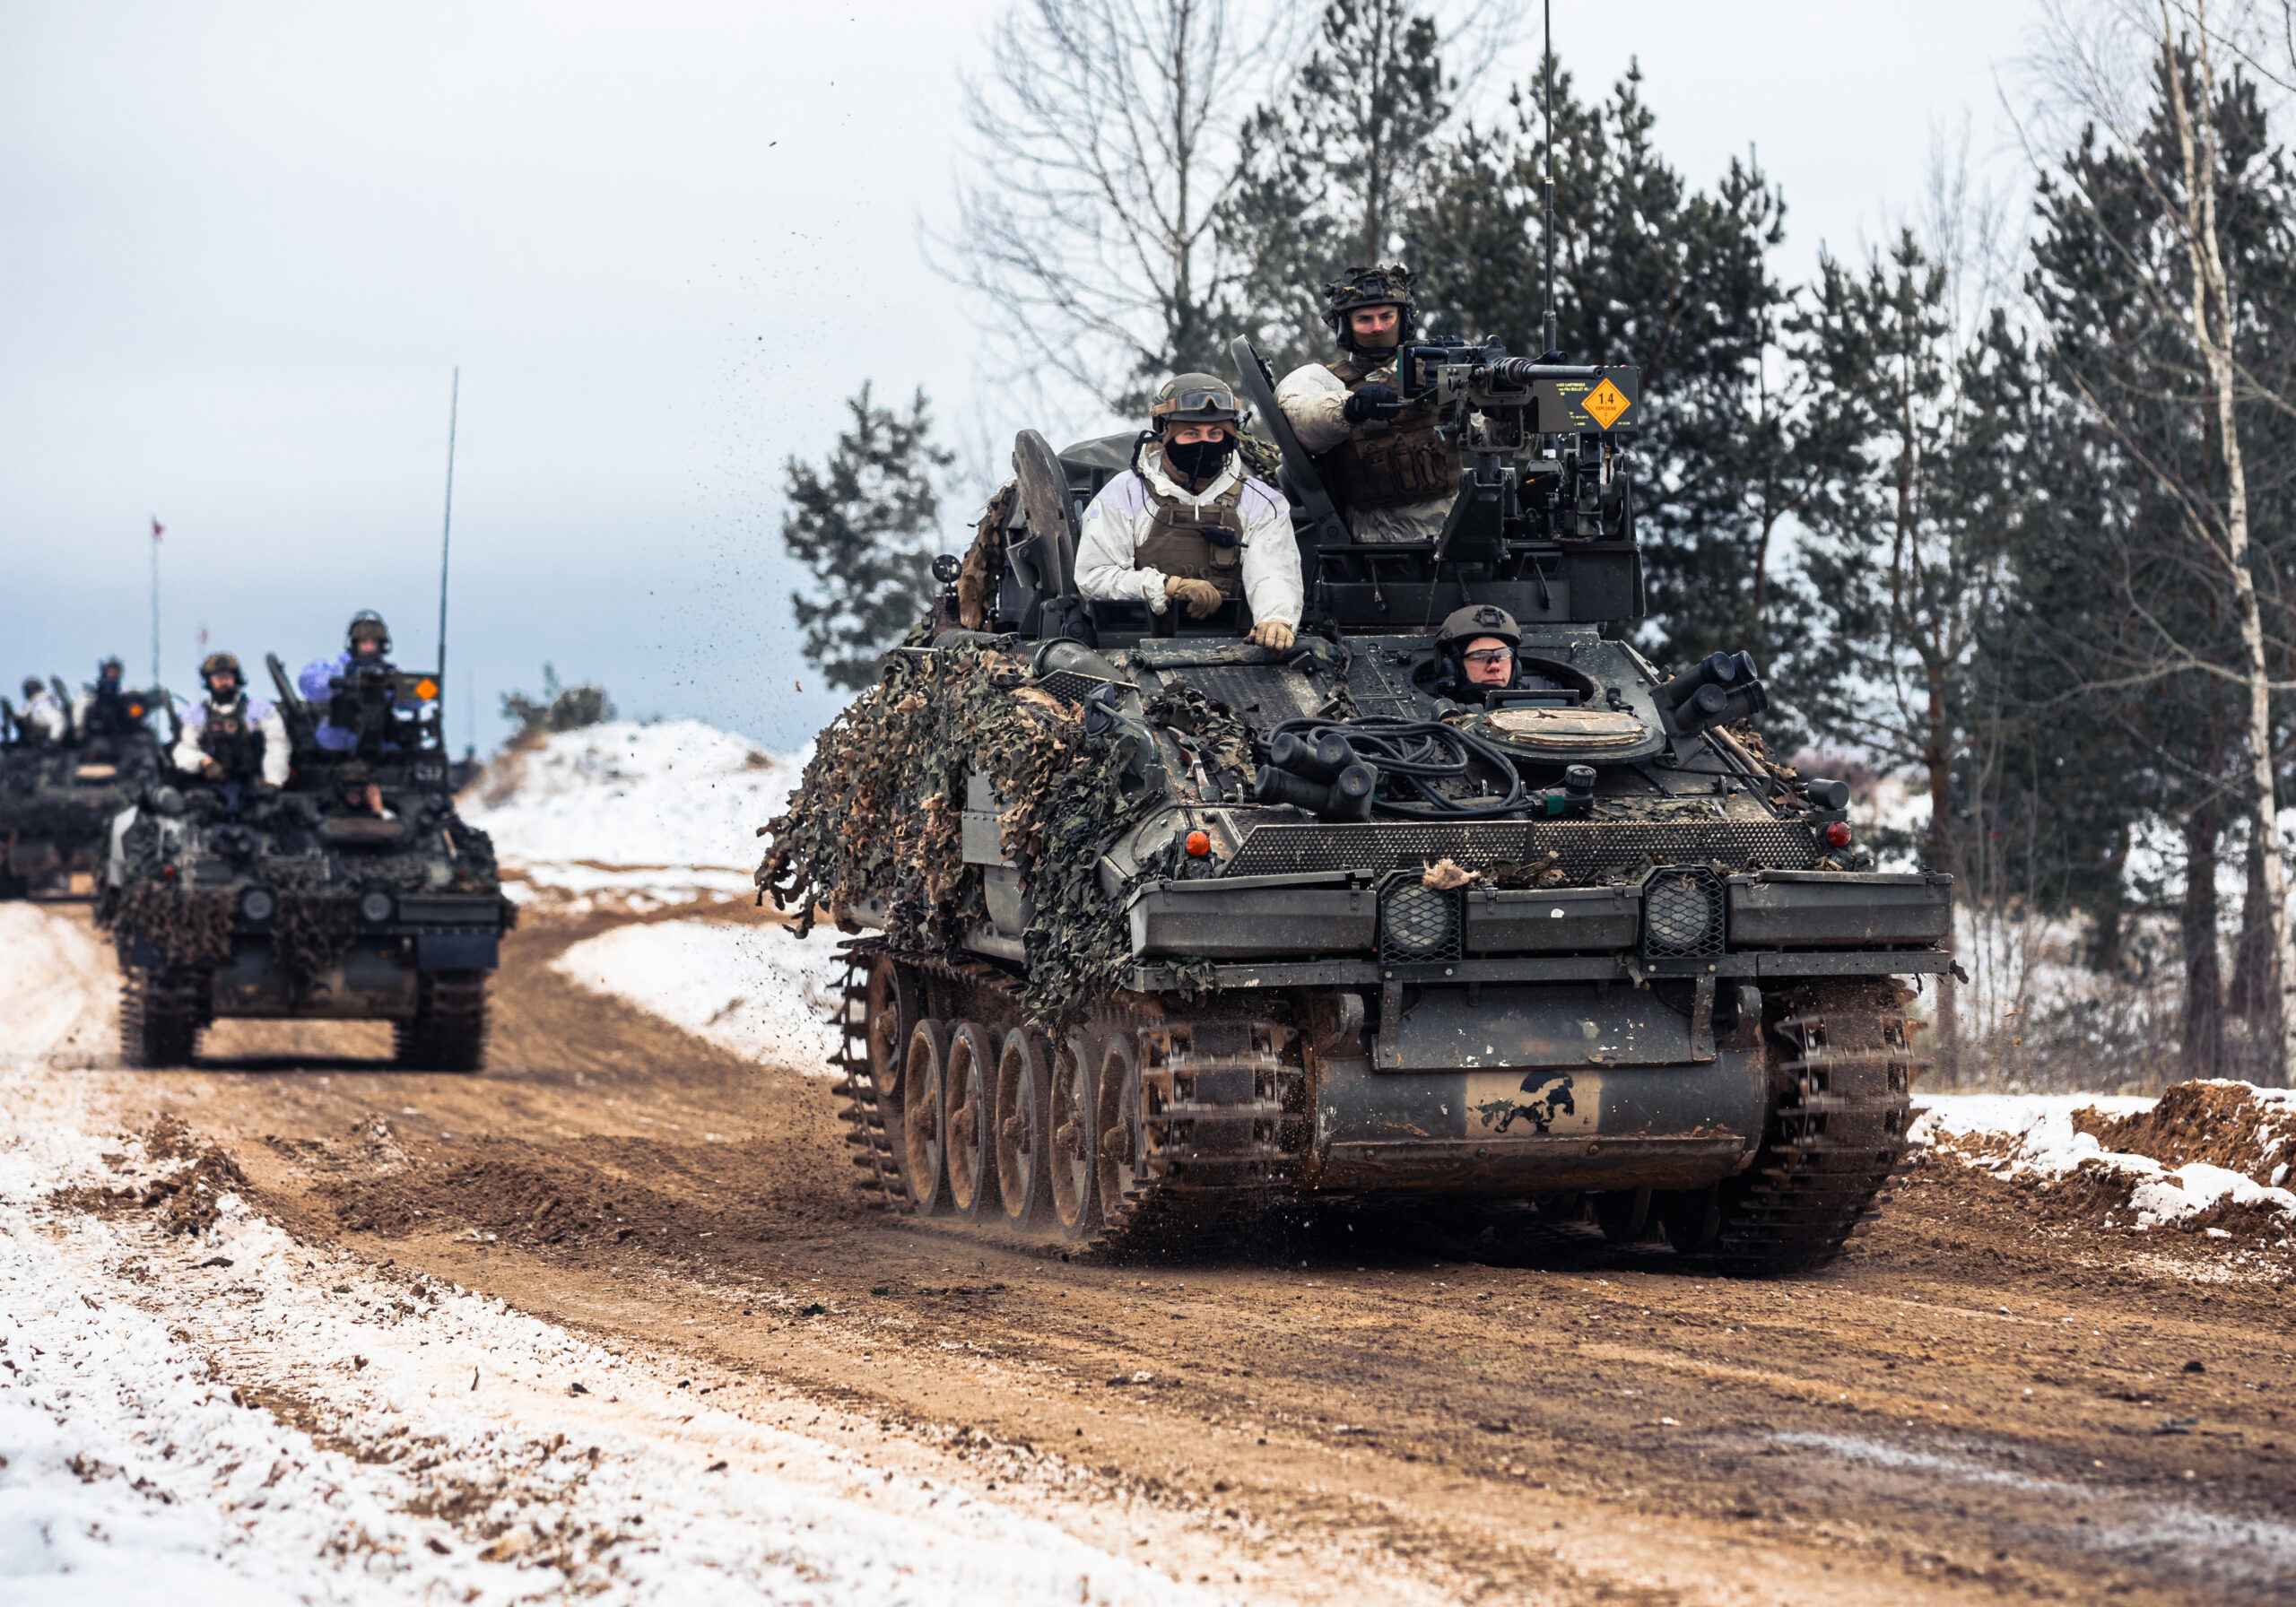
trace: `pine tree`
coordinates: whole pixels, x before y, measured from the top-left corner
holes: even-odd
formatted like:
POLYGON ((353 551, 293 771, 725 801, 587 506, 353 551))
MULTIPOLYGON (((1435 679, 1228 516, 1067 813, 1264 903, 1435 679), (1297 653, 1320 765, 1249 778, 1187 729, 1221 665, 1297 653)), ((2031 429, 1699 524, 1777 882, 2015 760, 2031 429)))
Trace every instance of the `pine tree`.
POLYGON ((847 404, 852 421, 821 469, 792 456, 785 464, 788 508, 781 527, 785 548, 815 578, 814 596, 792 593, 793 613, 804 637, 806 656, 832 685, 856 691, 874 681, 883 656, 931 604, 931 542, 940 508, 932 474, 953 463, 953 454, 933 444, 928 404, 920 388, 905 415, 874 405, 866 383, 847 404))
POLYGON ((1330 334, 1323 323, 1323 286, 1350 267, 1386 262, 1393 255, 1399 225, 1436 153, 1436 137, 1452 115, 1435 21, 1404 0, 1328 0, 1321 15, 1316 44, 1282 103, 1259 106, 1242 127, 1238 181, 1220 214, 1219 231, 1239 276, 1230 292, 1233 319, 1281 371, 1330 352, 1330 334))

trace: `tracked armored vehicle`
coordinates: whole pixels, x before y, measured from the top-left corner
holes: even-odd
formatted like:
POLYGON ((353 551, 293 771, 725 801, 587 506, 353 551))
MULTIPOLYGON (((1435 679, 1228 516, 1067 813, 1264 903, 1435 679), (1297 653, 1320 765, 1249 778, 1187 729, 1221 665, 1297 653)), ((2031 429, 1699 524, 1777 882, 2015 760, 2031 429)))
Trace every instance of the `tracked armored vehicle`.
POLYGON ((238 782, 213 783, 170 772, 116 821, 96 916, 113 934, 123 978, 120 1030, 123 1057, 133 1066, 188 1064, 202 1029, 219 1018, 391 1021, 397 1064, 411 1068, 472 1072, 483 1064, 488 981, 514 910, 501 894, 491 840, 455 812, 436 678, 418 673, 370 669, 335 679, 326 707, 304 703, 274 656, 268 661, 292 746, 290 781, 274 795, 238 782), (316 735, 321 717, 356 735, 349 749, 321 748, 316 735))
MULTIPOLYGON (((169 705, 164 691, 126 691, 91 708, 87 726, 53 742, 0 699, 0 898, 68 896, 80 878, 91 887, 100 869, 110 821, 158 775, 161 766, 161 737, 152 722, 169 705)), ((66 707, 73 702, 61 682, 55 682, 55 696, 66 707)))
POLYGON ((1302 1199, 1396 1196, 1532 1203, 1625 1241, 1662 1235, 1679 1251, 1790 1264, 1835 1254, 1900 1162, 1917 1059, 1900 979, 1949 968, 1950 879, 1872 870, 1847 820, 1848 788, 1769 762, 1748 720, 1768 699, 1745 655, 1720 655, 1672 675, 1604 630, 1645 612, 1631 492, 1636 371, 1544 364, 1455 344, 1405 352, 1406 386, 1441 403, 1459 436, 1464 489, 1438 541, 1358 543, 1277 410, 1257 353, 1237 343, 1239 370, 1281 453, 1309 598, 1298 645, 1281 653, 1243 644, 1238 603, 1201 621, 1078 596, 1071 577, 1081 501, 1129 457, 1121 439, 1055 453, 1031 433, 961 567, 943 560, 944 604, 828 732, 759 876, 806 930, 818 906, 851 935, 840 1090, 860 1186, 901 1210, 1141 1255, 1188 1245, 1223 1215, 1302 1199), (1515 685, 1486 691, 1448 674, 1435 629, 1453 611, 1488 605, 1521 623, 1515 685))

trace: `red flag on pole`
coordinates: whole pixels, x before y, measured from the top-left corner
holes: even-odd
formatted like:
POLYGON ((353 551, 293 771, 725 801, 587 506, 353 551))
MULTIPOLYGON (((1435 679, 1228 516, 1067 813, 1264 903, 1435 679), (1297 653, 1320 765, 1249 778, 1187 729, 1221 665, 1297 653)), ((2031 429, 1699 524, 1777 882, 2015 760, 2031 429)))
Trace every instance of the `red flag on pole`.
POLYGON ((152 520, 152 536, 155 543, 161 539, 163 532, 163 526, 154 516, 152 520))

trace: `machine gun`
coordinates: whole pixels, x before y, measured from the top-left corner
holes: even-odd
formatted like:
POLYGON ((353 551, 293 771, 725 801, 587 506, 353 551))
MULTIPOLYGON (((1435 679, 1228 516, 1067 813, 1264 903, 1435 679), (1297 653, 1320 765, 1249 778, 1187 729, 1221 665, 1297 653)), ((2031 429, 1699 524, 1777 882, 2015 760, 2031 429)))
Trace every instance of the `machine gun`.
POLYGON ((1437 543, 1437 562, 1497 565, 1517 543, 1635 539, 1628 444, 1636 428, 1639 371, 1635 366, 1575 365, 1509 355, 1495 339, 1481 348, 1457 342, 1422 343, 1403 347, 1397 356, 1398 387, 1405 404, 1430 404, 1461 456, 1461 489, 1437 543))
MULTIPOLYGON (((361 759, 376 761, 420 748, 443 751, 439 713, 434 709, 441 691, 432 675, 383 666, 364 666, 331 678, 327 723, 356 734, 352 751, 361 759), (423 704, 435 705, 433 713, 426 717, 419 712, 423 704)), ((442 779, 442 765, 436 767, 442 779)))
POLYGON ((266 654, 265 662, 279 699, 278 706, 290 736, 291 751, 299 754, 316 748, 316 724, 309 705, 301 699, 276 654, 266 654))

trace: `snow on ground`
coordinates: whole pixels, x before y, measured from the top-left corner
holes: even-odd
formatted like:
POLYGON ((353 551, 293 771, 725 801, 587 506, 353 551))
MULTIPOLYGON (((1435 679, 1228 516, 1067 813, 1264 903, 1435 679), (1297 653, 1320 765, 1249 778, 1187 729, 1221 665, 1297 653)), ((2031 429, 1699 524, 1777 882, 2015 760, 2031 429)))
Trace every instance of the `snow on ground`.
POLYGON ((71 1009, 44 1009, 79 924, 57 912, 0 906, 0 1599, 13 1607, 271 1607, 271 1603, 507 1603, 590 1597, 610 1603, 1182 1603, 1213 1599, 1026 1514, 764 1420, 754 1403, 678 1387, 679 1366, 603 1346, 448 1283, 375 1270, 348 1255, 300 1244, 225 1188, 211 1227, 170 1238, 142 1210, 101 1207, 95 1190, 123 1187, 130 1197, 188 1163, 118 1132, 103 1080, 65 1072, 91 995, 71 1009))
MULTIPOLYGON (((1967 1164, 2005 1178, 2031 1177, 2052 1182, 2088 1168, 2126 1183, 2132 1225, 2142 1229, 2178 1222, 2226 1206, 2277 1211, 2289 1227, 2296 1228, 2296 1193, 2280 1186, 2289 1176, 2285 1164, 2275 1168, 2270 1185, 2223 1166, 2198 1160, 2173 1166, 2150 1155, 2108 1149, 2097 1134, 2076 1126, 2075 1114, 2091 1108, 2109 1116, 2131 1116, 2152 1110, 2160 1101, 2145 1097, 2071 1095, 1933 1095, 1921 1099, 1922 1113, 1909 1134, 1915 1144, 1949 1148, 1967 1164)), ((2220 1082, 2207 1085, 2234 1091, 2265 1108, 2296 1108, 2296 1092, 2220 1082)), ((2212 1237, 2231 1237, 2229 1229, 2211 1228, 2212 1237)))
POLYGON ((774 1061, 808 1073, 830 1074, 826 1062, 839 1048, 840 1034, 836 1025, 845 968, 828 930, 800 941, 778 925, 735 925, 716 920, 687 919, 625 925, 572 945, 552 962, 556 969, 591 991, 614 995, 746 1058, 774 1061))
POLYGON ((753 894, 752 873, 761 851, 755 830, 783 810, 811 750, 787 760, 773 758, 740 736, 691 719, 653 723, 613 722, 552 735, 536 748, 503 753, 474 781, 463 804, 465 819, 491 832, 516 897, 544 895, 578 912, 603 901, 638 910, 701 899, 732 899, 753 894))
POLYGON ((37 1063, 92 1064, 112 1054, 113 1004, 117 976, 108 944, 88 925, 59 910, 21 901, 0 902, 0 1067, 37 1063))

